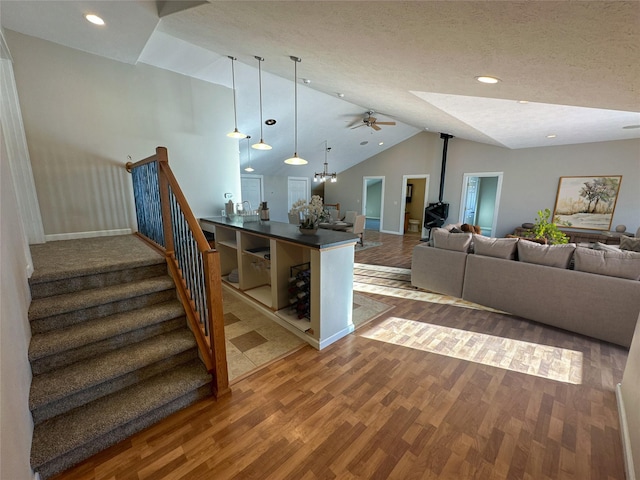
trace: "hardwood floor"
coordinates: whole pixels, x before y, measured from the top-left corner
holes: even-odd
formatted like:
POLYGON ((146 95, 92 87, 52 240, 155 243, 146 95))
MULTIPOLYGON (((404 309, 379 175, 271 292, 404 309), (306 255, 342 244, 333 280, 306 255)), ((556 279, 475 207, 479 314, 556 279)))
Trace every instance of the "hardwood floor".
MULTIPOLYGON (((506 315, 440 304, 369 295, 395 307, 360 330, 319 352, 308 346, 235 384, 231 395, 218 401, 207 399, 93 457, 57 478, 71 479, 431 479, 515 479, 538 480, 563 479, 625 479, 614 387, 621 380, 627 354, 626 349, 506 315), (562 382, 481 363, 426 350, 414 342, 421 332, 439 327, 448 328, 454 342, 457 331, 548 346, 551 353, 540 361, 552 361, 565 350, 581 358, 582 368, 576 383, 562 382), (403 341, 403 323, 413 327, 403 341)), ((384 244, 358 253, 355 261, 410 268, 411 249, 420 239, 367 232, 367 239, 384 244)), ((499 364, 502 352, 484 352, 499 364)), ((534 361, 525 357, 509 361, 534 361)))

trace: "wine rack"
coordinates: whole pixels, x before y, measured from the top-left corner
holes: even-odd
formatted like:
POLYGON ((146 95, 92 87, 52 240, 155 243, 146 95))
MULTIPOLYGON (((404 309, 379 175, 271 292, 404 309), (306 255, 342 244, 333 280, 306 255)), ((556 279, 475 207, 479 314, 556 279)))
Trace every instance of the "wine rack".
POLYGON ((305 318, 310 320, 310 285, 311 277, 310 262, 301 264, 290 267, 289 290, 291 309, 299 319, 305 318))

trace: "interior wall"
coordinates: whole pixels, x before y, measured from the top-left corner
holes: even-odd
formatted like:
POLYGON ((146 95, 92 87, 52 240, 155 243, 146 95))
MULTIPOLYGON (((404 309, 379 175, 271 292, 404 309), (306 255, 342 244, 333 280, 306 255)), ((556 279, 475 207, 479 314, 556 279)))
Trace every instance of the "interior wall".
MULTIPOLYGON (((391 233, 401 233, 404 226, 404 214, 400 211, 402 198, 405 192, 404 174, 432 174, 431 182, 433 182, 434 162, 438 167, 436 176, 439 180, 439 167, 441 155, 441 146, 439 137, 434 134, 420 133, 392 147, 349 169, 339 173, 337 183, 325 185, 326 197, 333 203, 340 202, 342 210, 361 210, 363 176, 385 176, 385 189, 383 211, 383 224, 380 231, 391 233)), ((438 184, 435 184, 436 199, 437 201, 438 184)), ((430 184, 430 192, 434 190, 434 183, 430 184)))
POLYGON ((72 49, 7 30, 6 38, 13 56, 15 74, 45 234, 49 240, 52 235, 108 231, 115 232, 136 227, 130 176, 124 169, 129 154, 134 161, 153 155, 157 146, 168 147, 169 162, 196 216, 210 216, 224 207, 224 192, 232 193, 234 199, 241 199, 238 141, 226 137, 228 127, 233 125, 233 95, 230 89, 143 64, 129 65, 72 49))
MULTIPOLYGON (((513 150, 454 138, 449 141, 443 201, 450 204, 448 222, 458 222, 463 174, 467 172, 504 172, 497 226, 494 235, 504 236, 523 223, 535 221, 538 210, 546 208, 553 210, 560 176, 593 175, 623 175, 622 183, 611 227, 624 223, 632 233, 640 226, 640 191, 637 187, 640 183, 640 139, 513 150)), ((386 177, 383 232, 400 232, 401 213, 398 205, 404 192, 403 174, 430 173, 429 203, 438 201, 442 147, 443 142, 436 133, 422 132, 413 137, 339 174, 339 184, 327 185, 327 196, 351 209, 358 206, 363 176, 381 175, 386 177)))
POLYGON ((31 337, 31 333, 27 314, 31 298, 28 283, 28 261, 30 257, 27 238, 22 227, 22 222, 19 214, 17 198, 9 168, 2 129, 0 129, 0 263, 0 272, 2 284, 0 291, 0 385, 0 469, 0 479, 24 479, 33 478, 34 474, 30 466, 30 452, 33 429, 33 424, 28 401, 32 375, 28 359, 28 347, 31 337))

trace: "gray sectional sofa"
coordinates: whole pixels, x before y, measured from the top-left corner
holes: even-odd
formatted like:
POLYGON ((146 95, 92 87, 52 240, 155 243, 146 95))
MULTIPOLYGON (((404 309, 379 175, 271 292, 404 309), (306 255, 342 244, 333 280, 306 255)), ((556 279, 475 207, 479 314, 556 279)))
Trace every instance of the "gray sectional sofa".
POLYGON ((640 310, 640 253, 623 251, 597 250, 570 245, 544 246, 518 239, 496 239, 465 233, 451 233, 443 229, 432 231, 433 246, 422 244, 414 247, 411 273, 412 285, 435 292, 457 297, 518 316, 623 346, 629 348, 640 310))

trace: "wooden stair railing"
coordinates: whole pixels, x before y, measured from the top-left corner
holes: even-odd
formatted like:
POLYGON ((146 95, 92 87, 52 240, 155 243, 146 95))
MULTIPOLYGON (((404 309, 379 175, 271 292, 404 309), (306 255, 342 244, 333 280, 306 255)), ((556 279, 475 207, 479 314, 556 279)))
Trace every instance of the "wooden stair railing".
POLYGON ((219 253, 210 247, 198 222, 194 216, 169 166, 167 148, 157 146, 156 154, 134 163, 128 162, 125 167, 132 175, 138 230, 138 235, 164 254, 171 274, 175 281, 179 297, 185 309, 187 318, 196 340, 202 360, 213 379, 212 390, 216 398, 229 392, 228 370, 227 366, 222 301, 222 292, 219 253))

